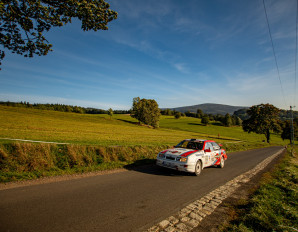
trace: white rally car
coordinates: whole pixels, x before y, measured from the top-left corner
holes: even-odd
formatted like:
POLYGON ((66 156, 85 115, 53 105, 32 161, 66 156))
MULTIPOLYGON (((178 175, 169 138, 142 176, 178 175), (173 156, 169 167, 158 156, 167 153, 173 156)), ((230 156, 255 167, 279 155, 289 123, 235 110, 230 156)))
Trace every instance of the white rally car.
POLYGON ((225 160, 227 159, 227 155, 225 150, 221 148, 221 145, 211 140, 187 139, 182 141, 172 149, 168 149, 161 152, 157 155, 156 165, 180 171, 195 173, 198 176, 201 172, 203 168, 211 166, 217 166, 223 169, 225 160))

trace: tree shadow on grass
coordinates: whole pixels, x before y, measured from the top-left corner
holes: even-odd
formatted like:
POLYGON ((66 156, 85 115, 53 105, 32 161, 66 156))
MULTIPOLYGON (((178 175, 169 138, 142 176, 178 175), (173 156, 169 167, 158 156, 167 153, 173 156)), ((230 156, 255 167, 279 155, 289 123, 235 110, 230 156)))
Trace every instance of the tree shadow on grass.
POLYGON ((129 123, 135 125, 139 125, 139 122, 135 122, 127 120, 121 119, 116 119, 119 121, 126 122, 124 123, 129 123))
MULTIPOLYGON (((224 125, 220 122, 212 122, 208 124, 210 124, 211 125, 218 126, 222 126, 224 125)), ((188 123, 188 125, 200 126, 204 126, 205 128, 205 125, 201 123, 188 123)))

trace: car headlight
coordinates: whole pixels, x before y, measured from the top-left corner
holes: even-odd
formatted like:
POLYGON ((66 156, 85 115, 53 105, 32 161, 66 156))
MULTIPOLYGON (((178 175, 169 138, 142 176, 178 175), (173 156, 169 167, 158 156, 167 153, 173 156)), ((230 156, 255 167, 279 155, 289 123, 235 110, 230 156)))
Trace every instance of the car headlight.
POLYGON ((159 158, 164 158, 166 156, 164 154, 160 153, 158 155, 159 158))
POLYGON ((185 157, 181 157, 179 161, 182 162, 187 162, 187 158, 185 157))

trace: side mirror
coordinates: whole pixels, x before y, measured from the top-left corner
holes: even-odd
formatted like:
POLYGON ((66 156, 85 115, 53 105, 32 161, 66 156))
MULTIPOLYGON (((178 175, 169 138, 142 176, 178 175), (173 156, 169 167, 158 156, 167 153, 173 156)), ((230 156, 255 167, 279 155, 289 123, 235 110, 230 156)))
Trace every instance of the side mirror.
POLYGON ((209 149, 205 149, 204 152, 211 152, 211 151, 210 147, 209 149))
POLYGON ((221 147, 224 145, 221 144, 217 144, 221 147))

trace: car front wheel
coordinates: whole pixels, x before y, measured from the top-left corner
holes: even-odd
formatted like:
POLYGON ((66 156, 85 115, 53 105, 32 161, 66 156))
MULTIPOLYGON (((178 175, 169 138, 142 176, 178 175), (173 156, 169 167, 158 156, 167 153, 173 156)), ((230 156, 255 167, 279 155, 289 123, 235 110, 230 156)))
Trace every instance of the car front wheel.
POLYGON ((224 166, 224 157, 222 155, 221 160, 219 166, 221 168, 225 167, 224 166))
POLYGON ((201 174, 202 168, 202 164, 200 160, 198 160, 195 167, 195 175, 198 176, 201 174))

